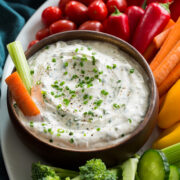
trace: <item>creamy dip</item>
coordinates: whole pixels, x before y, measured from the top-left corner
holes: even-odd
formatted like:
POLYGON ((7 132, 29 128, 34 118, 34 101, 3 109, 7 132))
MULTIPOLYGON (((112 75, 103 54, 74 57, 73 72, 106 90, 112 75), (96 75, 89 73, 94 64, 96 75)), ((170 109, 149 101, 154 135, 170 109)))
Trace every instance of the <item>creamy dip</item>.
POLYGON ((64 42, 61 41, 46 47, 38 52, 30 58, 29 63, 33 80, 33 86, 39 86, 41 87, 44 104, 40 103, 35 99, 41 112, 41 118, 30 118, 24 117, 21 111, 17 110, 22 120, 23 124, 38 135, 39 138, 43 139, 62 147, 69 147, 89 149, 111 145, 121 141, 135 130, 144 119, 149 105, 149 96, 150 92, 147 81, 148 77, 141 67, 137 64, 133 58, 113 45, 108 43, 96 41, 85 41, 76 40, 72 41, 64 42))

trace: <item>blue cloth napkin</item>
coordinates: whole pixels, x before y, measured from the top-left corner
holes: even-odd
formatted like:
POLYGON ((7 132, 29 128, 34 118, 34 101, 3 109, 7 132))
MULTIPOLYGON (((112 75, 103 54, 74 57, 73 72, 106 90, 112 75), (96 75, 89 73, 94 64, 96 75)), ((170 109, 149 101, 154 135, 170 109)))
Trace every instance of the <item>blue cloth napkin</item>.
MULTIPOLYGON (((26 22, 31 16, 35 11, 45 0, 0 0, 0 79, 1 81, 3 67, 4 65, 7 54, 6 44, 10 43, 10 42, 14 41, 20 31, 26 22)), ((8 178, 3 161, 2 155, 0 150, 0 180, 8 180, 8 178)))

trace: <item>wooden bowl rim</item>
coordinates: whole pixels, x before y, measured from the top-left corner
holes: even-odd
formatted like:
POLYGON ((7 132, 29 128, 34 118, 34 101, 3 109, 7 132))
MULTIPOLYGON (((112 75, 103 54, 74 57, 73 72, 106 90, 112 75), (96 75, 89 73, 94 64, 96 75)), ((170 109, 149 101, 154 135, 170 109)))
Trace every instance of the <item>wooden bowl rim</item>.
MULTIPOLYGON (((24 129, 27 133, 37 140, 43 144, 47 145, 58 150, 60 150, 72 152, 80 152, 85 153, 92 152, 105 151, 122 145, 126 143, 130 140, 135 136, 137 135, 145 128, 154 112, 154 108, 156 107, 156 100, 158 95, 157 91, 156 84, 153 74, 148 64, 144 58, 135 48, 125 41, 121 39, 106 33, 92 31, 82 30, 73 30, 75 31, 70 31, 58 33, 47 37, 40 41, 25 52, 25 54, 27 58, 28 59, 39 50, 44 47, 46 46, 62 40, 63 41, 77 40, 77 37, 81 39, 87 40, 104 41, 113 44, 117 46, 122 50, 124 51, 120 45, 124 45, 127 49, 126 53, 133 57, 134 59, 143 69, 146 73, 149 79, 150 85, 149 84, 150 91, 150 95, 149 100, 150 98, 149 106, 143 121, 139 124, 139 125, 130 135, 126 137, 121 141, 112 145, 109 145, 97 148, 81 149, 75 149, 72 147, 61 147, 38 137, 35 133, 31 132, 27 127, 25 127, 19 119, 17 114, 14 108, 12 103, 13 99, 9 89, 7 91, 7 103, 9 104, 8 108, 11 108, 11 111, 19 126, 24 129), (136 58, 129 52, 127 51, 131 51, 136 54, 137 58, 136 58), (140 61, 143 65, 139 64, 140 61), (63 39, 65 38, 66 40, 63 39)), ((16 70, 14 68, 12 72, 16 70)))

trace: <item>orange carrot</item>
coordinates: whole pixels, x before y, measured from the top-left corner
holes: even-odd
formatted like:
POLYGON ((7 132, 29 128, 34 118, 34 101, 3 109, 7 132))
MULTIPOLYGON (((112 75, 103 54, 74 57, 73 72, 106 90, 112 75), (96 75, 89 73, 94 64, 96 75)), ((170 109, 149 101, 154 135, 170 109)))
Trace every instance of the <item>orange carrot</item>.
POLYGON ((180 79, 180 61, 176 66, 167 77, 158 88, 159 93, 160 97, 165 94, 178 79, 180 79))
POLYGON ((174 45, 175 44, 176 44, 179 39, 180 41, 180 16, 179 18, 174 26, 170 32, 167 38, 163 44, 161 48, 151 63, 150 66, 152 70, 153 71, 159 66, 162 61, 173 47, 174 45))
POLYGON ((171 18, 168 23, 165 27, 163 31, 166 31, 164 30, 168 29, 174 25, 175 23, 171 18))
POLYGON ((143 55, 145 59, 149 62, 150 62, 150 61, 153 57, 155 54, 157 50, 156 45, 152 42, 151 42, 147 49, 145 51, 143 55))
POLYGON ((167 29, 156 36, 154 37, 153 42, 156 48, 159 49, 162 45, 168 36, 169 32, 171 31, 172 27, 169 27, 171 28, 167 29))
POLYGON ((153 72, 157 85, 157 86, 161 86, 159 85, 165 80, 168 75, 173 69, 180 61, 180 41, 178 41, 174 47, 164 59, 158 67, 153 72))
POLYGON ((22 111, 24 115, 28 116, 32 116, 40 114, 40 112, 38 108, 32 99, 25 87, 18 73, 16 72, 15 72, 9 76, 5 79, 7 80, 5 80, 8 86, 10 91, 11 91, 12 95, 16 102, 18 106, 22 111))

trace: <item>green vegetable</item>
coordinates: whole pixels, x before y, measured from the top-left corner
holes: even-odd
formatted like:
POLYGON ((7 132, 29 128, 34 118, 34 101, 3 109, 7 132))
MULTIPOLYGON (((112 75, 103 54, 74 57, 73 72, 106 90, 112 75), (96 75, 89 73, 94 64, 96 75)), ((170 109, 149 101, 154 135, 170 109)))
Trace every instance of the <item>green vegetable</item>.
POLYGON ((15 41, 7 45, 7 48, 11 57, 16 68, 18 73, 20 76, 25 86, 29 93, 30 93, 32 85, 32 78, 31 76, 29 67, 21 44, 19 41, 15 41))
POLYGON ((138 173, 140 180, 168 180, 170 169, 169 170, 169 165, 165 156, 164 153, 158 150, 155 150, 151 149, 144 152, 144 153, 141 157, 138 164, 138 173))
POLYGON ((134 180, 136 175, 137 166, 138 162, 138 158, 131 158, 129 159, 123 163, 121 167, 122 167, 122 172, 123 180, 134 180))
POLYGON ((173 164, 180 163, 180 143, 176 143, 178 144, 175 144, 161 150, 165 155, 169 163, 169 164, 173 164))
POLYGON ((170 167, 170 171, 169 180, 180 180, 180 169, 178 167, 171 165, 170 167))
POLYGON ((32 166, 32 180, 61 180, 59 179, 68 177, 72 178, 78 176, 79 173, 74 171, 68 170, 63 169, 49 166, 47 165, 43 165, 39 162, 37 163, 33 163, 32 166))
POLYGON ((103 163, 101 159, 92 159, 88 161, 87 161, 85 165, 80 167, 80 176, 74 178, 71 180, 117 180, 117 178, 118 170, 108 170, 106 169, 106 165, 103 163))

